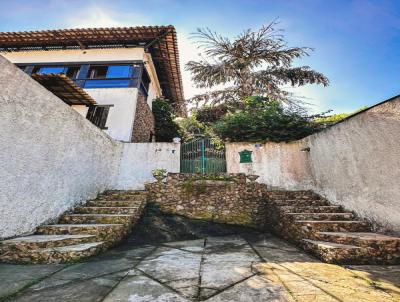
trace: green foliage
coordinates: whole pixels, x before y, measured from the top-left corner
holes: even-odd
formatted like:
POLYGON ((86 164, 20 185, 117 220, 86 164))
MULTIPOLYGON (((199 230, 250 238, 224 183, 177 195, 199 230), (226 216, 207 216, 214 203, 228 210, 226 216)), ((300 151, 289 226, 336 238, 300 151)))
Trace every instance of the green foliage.
POLYGON ((213 127, 207 124, 200 122, 197 118, 196 113, 186 118, 180 118, 174 119, 179 126, 179 133, 181 138, 185 141, 189 141, 199 136, 209 137, 213 142, 217 149, 220 149, 224 147, 223 141, 215 134, 213 127))
POLYGON ((302 111, 296 107, 285 107, 279 102, 275 101, 271 101, 267 98, 263 97, 251 97, 246 99, 244 109, 229 113, 213 125, 214 132, 223 140, 236 141, 272 141, 276 142, 297 140, 320 130, 321 126, 313 121, 316 116, 308 116, 302 111))
POLYGON ((329 126, 341 121, 346 118, 359 112, 368 108, 369 107, 365 106, 351 113, 346 113, 334 114, 329 116, 319 117, 315 119, 315 122, 321 124, 326 125, 324 126, 329 126))
POLYGON ((167 172, 167 170, 163 168, 159 168, 159 169, 152 170, 152 174, 154 177, 159 176, 165 176, 165 175, 167 172))
POLYGON ((179 136, 179 129, 178 125, 174 121, 173 110, 171 106, 168 102, 163 99, 155 99, 152 104, 152 109, 155 120, 155 136, 157 142, 171 142, 173 138, 179 136))
POLYGON ((348 113, 342 113, 340 114, 334 114, 330 116, 316 118, 315 121, 316 123, 328 125, 336 123, 346 118, 352 114, 348 113))
POLYGON ((223 104, 215 106, 210 106, 206 105, 199 109, 194 110, 194 115, 199 122, 206 124, 214 123, 215 122, 222 118, 228 111, 228 106, 224 105, 226 104, 223 104))

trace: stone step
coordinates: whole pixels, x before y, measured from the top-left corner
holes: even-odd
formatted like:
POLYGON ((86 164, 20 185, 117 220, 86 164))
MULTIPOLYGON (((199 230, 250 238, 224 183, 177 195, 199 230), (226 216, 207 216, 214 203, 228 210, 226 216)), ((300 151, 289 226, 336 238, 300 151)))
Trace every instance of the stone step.
POLYGON ((144 201, 121 200, 120 200, 92 200, 87 202, 86 206, 95 207, 136 207, 140 208, 143 205, 144 201))
POLYGON ((303 246, 305 250, 313 254, 323 261, 328 263, 343 264, 360 264, 369 263, 371 259, 369 256, 368 249, 351 245, 341 244, 314 240, 304 239, 303 242, 303 246))
POLYGON ((74 245, 92 242, 96 240, 96 236, 87 234, 80 234, 78 235, 33 235, 24 237, 20 237, 12 239, 7 240, 0 242, 0 251, 11 250, 22 250, 20 251, 29 250, 58 247, 69 245, 74 245))
POLYGON ((141 201, 146 200, 147 196, 147 192, 145 191, 106 191, 98 196, 96 199, 99 200, 122 200, 141 201))
POLYGON ((134 220, 134 216, 129 214, 68 214, 61 217, 59 222, 62 224, 130 224, 134 220))
POLYGON ((362 232, 369 231, 369 227, 367 223, 363 221, 355 221, 357 220, 349 221, 333 221, 323 220, 319 221, 315 220, 299 220, 294 222, 294 224, 299 226, 303 231, 315 233, 318 232, 362 232))
POLYGON ((317 235, 320 240, 334 242, 336 243, 353 245, 363 247, 369 247, 379 252, 383 252, 392 254, 394 256, 400 257, 400 238, 376 233, 368 232, 318 232, 317 235))
POLYGON ((74 209, 74 213, 79 214, 140 214, 140 207, 81 207, 74 209))
POLYGON ((279 209, 280 211, 290 213, 338 213, 342 212, 342 210, 341 206, 280 206, 279 209))
POLYGON ((108 241, 111 243, 123 239, 127 235, 130 230, 130 228, 123 224, 57 224, 53 225, 44 225, 37 228, 37 234, 58 235, 65 234, 76 235, 85 234, 96 235, 96 238, 102 241, 108 241))
POLYGON ((284 206, 296 206, 300 207, 307 206, 328 206, 329 204, 326 200, 322 199, 274 199, 269 201, 274 205, 279 207, 284 206))
POLYGON ((284 213, 284 216, 292 220, 315 220, 322 221, 320 220, 337 221, 343 221, 350 220, 354 218, 354 215, 351 213, 284 213))
POLYGON ((0 254, 0 261, 4 262, 17 263, 61 263, 80 260, 94 255, 100 253, 105 247, 104 242, 99 242, 85 243, 81 244, 41 249, 28 250, 16 252, 12 251, 0 254))

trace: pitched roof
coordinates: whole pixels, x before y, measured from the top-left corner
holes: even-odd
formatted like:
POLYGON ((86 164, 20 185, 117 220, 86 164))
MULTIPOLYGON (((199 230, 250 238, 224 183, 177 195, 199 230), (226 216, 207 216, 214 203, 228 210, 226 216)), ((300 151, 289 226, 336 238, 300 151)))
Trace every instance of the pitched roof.
POLYGON ((176 32, 174 26, 152 26, 130 27, 102 28, 89 28, 35 31, 19 32, 0 32, 0 51, 37 50, 45 49, 48 50, 63 49, 129 47, 145 47, 151 54, 157 73, 164 96, 169 99, 176 109, 178 114, 182 115, 186 115, 186 105, 184 99, 176 32))
POLYGON ((33 74, 32 77, 34 79, 62 100, 69 105, 95 105, 96 101, 80 87, 77 85, 69 78, 63 74, 33 74))

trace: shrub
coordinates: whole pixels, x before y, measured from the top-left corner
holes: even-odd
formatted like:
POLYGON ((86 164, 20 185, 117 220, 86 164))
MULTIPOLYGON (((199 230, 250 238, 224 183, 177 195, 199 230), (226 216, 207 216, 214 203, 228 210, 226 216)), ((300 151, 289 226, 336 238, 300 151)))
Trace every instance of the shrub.
POLYGON ((155 120, 155 136, 157 142, 171 142, 173 138, 179 136, 179 129, 178 125, 174 121, 173 110, 171 105, 167 101, 163 99, 155 99, 152 104, 152 109, 155 120))
POLYGON ((235 141, 272 141, 276 142, 285 141, 297 140, 309 135, 321 129, 320 125, 314 122, 315 116, 307 116, 301 109, 285 107, 280 103, 263 97, 251 97, 246 100, 245 108, 226 115, 220 120, 214 124, 213 128, 215 133, 224 140, 235 141))

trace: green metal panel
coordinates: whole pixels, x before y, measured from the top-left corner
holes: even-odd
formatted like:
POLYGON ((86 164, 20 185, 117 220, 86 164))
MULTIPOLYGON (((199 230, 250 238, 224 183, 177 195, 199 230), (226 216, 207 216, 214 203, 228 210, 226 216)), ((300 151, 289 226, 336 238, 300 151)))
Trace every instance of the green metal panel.
POLYGON ((246 150, 242 150, 244 151, 239 152, 240 159, 240 163, 251 163, 252 161, 252 151, 246 150))
POLYGON ((204 174, 209 173, 213 173, 226 172, 226 168, 225 149, 218 150, 210 139, 206 138, 198 138, 191 141, 181 144, 181 173, 200 173, 204 174))

